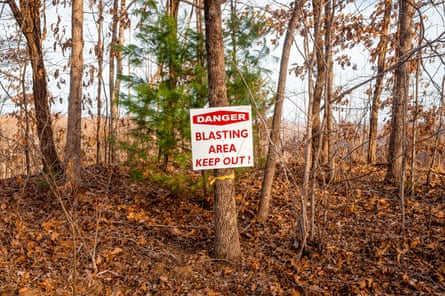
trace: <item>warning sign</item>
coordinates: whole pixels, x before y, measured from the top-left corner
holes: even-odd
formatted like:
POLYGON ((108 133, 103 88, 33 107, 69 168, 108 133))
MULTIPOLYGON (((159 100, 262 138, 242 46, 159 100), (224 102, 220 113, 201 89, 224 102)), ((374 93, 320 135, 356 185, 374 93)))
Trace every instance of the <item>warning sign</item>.
POLYGON ((237 106, 235 107, 220 107, 200 109, 191 109, 190 111, 193 169, 195 170, 224 168, 245 167, 253 166, 253 143, 251 113, 251 106, 237 106))

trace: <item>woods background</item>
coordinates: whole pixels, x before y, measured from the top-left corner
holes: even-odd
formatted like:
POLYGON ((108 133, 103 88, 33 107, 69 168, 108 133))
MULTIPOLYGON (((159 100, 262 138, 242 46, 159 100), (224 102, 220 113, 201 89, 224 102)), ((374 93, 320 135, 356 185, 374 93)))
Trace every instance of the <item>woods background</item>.
POLYGON ((439 294, 444 292, 445 142, 445 4, 441 1, 374 0, 370 1, 313 0, 284 3, 271 2, 202 0, 132 1, 118 0, 28 1, 0 0, 0 209, 0 295, 150 295, 154 293, 205 295, 238 295, 402 294, 439 294), (255 150, 255 167, 196 172, 191 171, 190 108, 252 105, 255 150))
MULTIPOLYGON (((429 171, 428 179, 440 177, 443 154, 443 4, 431 2, 354 1, 350 2, 311 1, 277 5, 232 1, 224 5, 224 36, 229 100, 232 105, 243 103, 255 106, 258 139, 267 140, 271 124, 276 84, 284 78, 278 75, 283 36, 292 11, 296 11, 294 41, 290 54, 289 65, 284 65, 290 83, 285 83, 283 89, 284 113, 287 132, 280 128, 287 136, 274 143, 289 155, 302 156, 296 151, 306 126, 310 126, 314 149, 323 143, 318 160, 334 169, 334 163, 344 161, 353 152, 355 161, 374 163, 389 163, 389 173, 400 180, 402 158, 415 171, 416 158, 429 171), (409 18, 401 28, 401 15, 409 18)), ((164 161, 164 166, 189 143, 187 108, 204 106, 206 102, 205 52, 203 40, 202 3, 183 3, 179 1, 157 2, 94 1, 85 3, 84 35, 79 41, 83 46, 81 109, 83 132, 84 164, 114 163, 115 151, 133 149, 157 151, 158 161, 164 161), (154 136, 156 140, 149 150, 144 146, 145 136, 154 136), (120 120, 126 127, 117 132, 120 120), (130 128, 130 117, 136 126, 130 128), (96 145, 95 156, 91 148, 96 145)), ((79 64, 70 60, 72 7, 65 3, 31 2, 27 4, 4 1, 2 13, 3 25, 1 58, 2 114, 1 138, 2 156, 5 161, 18 160, 8 170, 24 174, 28 166, 34 174, 39 171, 39 159, 48 158, 45 154, 52 140, 42 133, 55 128, 54 138, 57 142, 59 158, 64 159, 67 124, 57 119, 67 120, 71 66, 79 64), (29 15, 40 16, 34 20, 34 37, 23 39, 18 26, 29 15), (26 48, 33 42, 41 47, 41 62, 33 68, 28 66, 30 52, 26 48), (47 75, 41 87, 33 83, 32 73, 42 68, 47 75), (34 98, 35 88, 44 88, 43 97, 34 98), (9 120, 17 120, 16 130, 12 133, 9 120), (33 134, 44 138, 35 139, 33 134)), ((259 161, 271 157, 261 147, 259 161)), ((3 165, 1 176, 10 176, 3 165)))

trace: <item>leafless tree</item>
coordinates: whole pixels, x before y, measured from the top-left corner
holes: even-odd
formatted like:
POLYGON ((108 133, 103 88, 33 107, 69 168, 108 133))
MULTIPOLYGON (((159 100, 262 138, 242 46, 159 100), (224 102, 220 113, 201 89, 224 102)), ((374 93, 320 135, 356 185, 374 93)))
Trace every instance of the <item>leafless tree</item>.
POLYGON ((51 114, 49 106, 47 78, 47 73, 44 61, 42 43, 43 36, 41 30, 41 1, 37 0, 29 1, 20 1, 19 5, 13 0, 7 1, 17 23, 26 39, 29 53, 32 70, 33 84, 33 96, 35 108, 35 114, 37 125, 37 133, 40 143, 40 149, 43 166, 44 171, 51 173, 58 173, 63 170, 62 165, 57 153, 54 141, 51 114))
POLYGON ((295 1, 292 10, 292 14, 288 24, 287 30, 282 51, 280 68, 276 95, 274 112, 270 136, 269 145, 261 191, 261 196, 257 216, 257 220, 264 223, 267 219, 269 214, 271 194, 273 179, 274 178, 277 161, 279 157, 280 135, 280 127, 282 115, 283 104, 285 97, 285 92, 290 52, 294 38, 293 35, 296 27, 297 19, 297 14, 299 10, 298 1, 295 1))
POLYGON ((83 50, 84 46, 83 41, 83 0, 73 0, 72 5, 72 22, 71 26, 72 32, 72 47, 70 63, 70 89, 68 105, 68 117, 66 139, 65 153, 66 173, 68 180, 76 184, 80 181, 81 159, 81 130, 82 98, 83 80, 82 82, 83 64, 83 50))

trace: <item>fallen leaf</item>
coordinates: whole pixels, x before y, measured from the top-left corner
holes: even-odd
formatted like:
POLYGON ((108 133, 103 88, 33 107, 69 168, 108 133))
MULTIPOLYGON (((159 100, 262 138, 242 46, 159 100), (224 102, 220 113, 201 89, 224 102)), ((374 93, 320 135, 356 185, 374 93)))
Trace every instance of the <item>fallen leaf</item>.
POLYGON ((123 248, 117 247, 112 251, 109 253, 112 255, 117 255, 121 253, 122 253, 123 250, 121 249, 123 248))

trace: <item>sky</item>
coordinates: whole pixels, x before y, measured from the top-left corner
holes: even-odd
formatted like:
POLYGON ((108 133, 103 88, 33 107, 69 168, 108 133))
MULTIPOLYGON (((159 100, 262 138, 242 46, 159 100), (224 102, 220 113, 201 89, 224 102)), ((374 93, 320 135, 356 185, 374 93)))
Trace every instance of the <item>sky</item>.
MULTIPOLYGON (((68 95, 69 81, 68 68, 69 50, 62 54, 60 46, 56 46, 56 52, 53 47, 55 40, 50 40, 51 32, 45 42, 46 64, 51 83, 49 88, 56 99, 52 111, 66 114, 66 99, 68 95), (59 73, 58 79, 54 79, 55 73, 59 73)), ((362 46, 353 49, 346 53, 353 57, 353 63, 358 66, 354 69, 350 68, 342 69, 336 65, 335 71, 335 86, 350 87, 370 77, 374 72, 368 60, 369 53, 367 49, 362 46)), ((307 107, 307 79, 300 79, 291 74, 288 78, 287 93, 283 117, 291 121, 304 121, 307 107)), ((94 18, 97 14, 93 12, 85 4, 85 66, 96 66, 94 58, 91 52, 96 42, 97 30, 94 24, 94 18)), ((371 87, 371 83, 355 91, 348 99, 354 103, 349 110, 337 113, 338 120, 345 119, 357 121, 363 120, 365 113, 356 111, 367 106, 368 97, 365 92, 365 88, 371 87)), ((444 10, 443 6, 436 9, 428 9, 422 12, 428 16, 426 36, 432 40, 445 29, 444 10)), ((59 32, 66 32, 65 41, 70 37, 70 9, 61 7, 55 8, 48 6, 46 17, 48 29, 53 28, 57 20, 54 16, 61 15, 59 32)), ((270 57, 265 61, 265 65, 272 70, 272 74, 269 78, 272 85, 276 85, 279 67, 279 60, 281 56, 281 47, 284 37, 282 37, 277 47, 271 53, 270 57)), ((374 11, 374 1, 361 0, 348 5, 347 11, 354 13, 359 11, 365 14, 374 11)), ((11 32, 15 27, 7 27, 11 22, 5 22, 7 15, 5 4, 1 4, 3 9, 0 15, 0 31, 5 32, 11 32)), ((441 80, 444 73, 443 68, 434 64, 426 66, 435 81, 441 80)), ((296 45, 292 49, 290 63, 300 65, 304 64, 304 57, 299 54, 296 45)), ((270 4, 277 7, 281 7, 280 1, 273 1, 265 0, 261 1, 245 0, 255 6, 270 4)), ((85 87, 84 92, 85 96, 95 100, 96 87, 85 87)), ((2 104, 0 99, 0 112, 8 112, 12 106, 11 102, 2 104)), ((297 38, 295 44, 301 47, 302 40, 297 38)), ((131 34, 125 38, 131 41, 131 34)), ((6 66, 0 62, 1 67, 6 66)), ((83 79, 88 81, 88 76, 83 79)), ((0 50, 5 51, 4 46, 0 50)))
MULTIPOLYGON (((352 63, 356 66, 343 69, 338 65, 334 65, 334 85, 346 89, 350 88, 368 79, 376 74, 375 70, 375 64, 370 63, 369 59, 370 51, 364 45, 359 45, 346 51, 342 51, 341 54, 348 54, 351 58, 352 63)), ((307 77, 303 80, 289 74, 287 88, 287 96, 283 113, 283 118, 300 122, 305 120, 305 110, 307 110, 307 77)), ((374 86, 374 80, 355 90, 345 98, 351 103, 348 107, 343 108, 344 112, 337 112, 336 119, 341 120, 365 123, 368 122, 369 97, 366 93, 366 89, 374 86)), ((427 7, 420 10, 425 19, 425 38, 432 41, 445 32, 445 3, 444 5, 435 8, 427 7)), ((354 1, 345 8, 344 13, 356 13, 360 12, 364 15, 363 22, 368 22, 367 16, 375 10, 375 1, 365 1, 354 1)), ((431 64, 429 60, 425 60, 425 69, 431 75, 431 79, 436 82, 441 81, 445 73, 445 65, 440 63, 437 59, 431 64)), ((431 85, 426 89, 427 96, 423 98, 426 105, 438 104, 439 94, 437 89, 432 88, 431 85)), ((291 54, 290 64, 295 64, 302 65, 304 62, 304 57, 298 54, 298 50, 294 47, 291 54)), ((389 118, 388 110, 383 110, 381 119, 384 120, 389 118)), ((281 46, 272 53, 275 56, 281 56, 281 46)), ((301 47, 303 43, 302 39, 297 36, 296 44, 301 47)), ((445 48, 443 47, 439 50, 442 55, 442 59, 445 59, 445 48)), ((442 35, 442 44, 445 44, 445 36, 442 35)), ((424 72, 424 78, 428 80, 430 79, 424 72)), ((375 39, 374 45, 378 44, 378 39, 375 39)), ((384 92, 383 96, 390 95, 384 92)), ((275 1, 269 1, 275 3, 275 1)))

